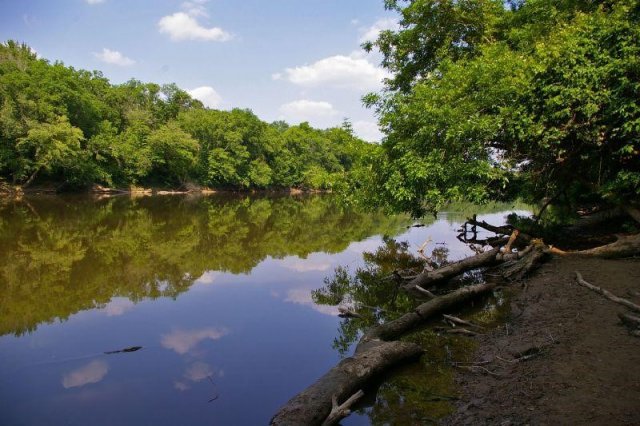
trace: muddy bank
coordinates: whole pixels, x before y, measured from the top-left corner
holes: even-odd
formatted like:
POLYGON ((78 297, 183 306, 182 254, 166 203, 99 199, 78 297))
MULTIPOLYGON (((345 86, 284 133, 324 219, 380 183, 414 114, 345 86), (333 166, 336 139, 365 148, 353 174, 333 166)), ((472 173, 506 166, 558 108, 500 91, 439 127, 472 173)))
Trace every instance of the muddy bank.
POLYGON ((640 338, 630 336, 626 328, 621 326, 617 316, 624 308, 575 283, 574 271, 579 270, 586 280, 636 303, 640 303, 640 259, 618 260, 585 259, 569 257, 555 257, 542 266, 522 287, 516 286, 512 291, 510 314, 504 324, 485 335, 474 337, 479 346, 473 361, 483 368, 460 372, 456 378, 461 394, 454 414, 439 421, 444 425, 511 424, 566 424, 628 425, 640 423, 640 338), (514 357, 532 348, 539 348, 539 353, 515 363, 514 357))

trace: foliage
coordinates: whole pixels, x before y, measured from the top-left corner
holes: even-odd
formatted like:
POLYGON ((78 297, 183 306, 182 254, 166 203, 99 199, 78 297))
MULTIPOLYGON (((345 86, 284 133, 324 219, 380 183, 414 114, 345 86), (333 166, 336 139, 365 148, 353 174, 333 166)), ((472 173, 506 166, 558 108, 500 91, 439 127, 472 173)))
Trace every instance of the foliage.
POLYGON ((306 122, 292 127, 283 122, 265 123, 248 110, 221 111, 208 109, 174 84, 161 85, 133 80, 114 86, 98 72, 90 72, 39 59, 27 45, 9 41, 0 45, 0 177, 16 184, 30 184, 34 181, 47 181, 79 187, 97 183, 111 185, 148 185, 175 186, 190 182, 202 185, 234 189, 302 187, 316 189, 331 189, 353 169, 368 144, 354 136, 350 129, 338 128, 323 130, 313 129, 306 122))
POLYGON ((598 2, 575 0, 558 1, 538 0, 504 2, 485 0, 449 1, 418 0, 410 2, 386 1, 387 7, 401 13, 400 30, 383 32, 378 40, 364 48, 379 48, 384 56, 383 65, 395 73, 382 94, 365 96, 365 102, 376 108, 387 135, 380 151, 370 163, 374 172, 365 185, 370 202, 419 215, 438 210, 447 202, 459 200, 481 201, 522 197, 529 201, 538 201, 546 197, 555 197, 556 202, 570 205, 607 203, 618 204, 638 199, 640 192, 640 17, 640 2, 632 0, 598 2))

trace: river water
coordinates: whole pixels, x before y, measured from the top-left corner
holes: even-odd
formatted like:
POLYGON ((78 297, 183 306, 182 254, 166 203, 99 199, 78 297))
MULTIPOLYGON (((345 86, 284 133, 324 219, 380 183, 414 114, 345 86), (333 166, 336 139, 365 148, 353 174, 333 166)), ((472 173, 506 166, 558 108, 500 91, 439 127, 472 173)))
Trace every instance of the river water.
MULTIPOLYGON (((470 254, 468 247, 455 239, 455 231, 472 209, 442 213, 436 218, 425 219, 428 226, 414 228, 409 217, 357 212, 340 205, 332 196, 283 197, 214 195, 206 197, 165 196, 136 198, 38 197, 0 203, 0 425, 264 425, 282 404, 314 381, 352 350, 351 346, 338 350, 335 342, 346 320, 339 318, 336 306, 314 304, 311 291, 320 288, 338 265, 354 269, 363 264, 362 252, 371 252, 383 243, 383 235, 407 242, 412 253, 430 236, 433 244, 445 244, 451 261, 470 254)), ((419 365, 392 376, 345 424, 398 424, 434 418, 447 410, 446 398, 428 397, 452 392, 451 374, 437 366, 419 365)), ((519 206, 484 206, 485 219, 502 222, 505 214, 519 206)))

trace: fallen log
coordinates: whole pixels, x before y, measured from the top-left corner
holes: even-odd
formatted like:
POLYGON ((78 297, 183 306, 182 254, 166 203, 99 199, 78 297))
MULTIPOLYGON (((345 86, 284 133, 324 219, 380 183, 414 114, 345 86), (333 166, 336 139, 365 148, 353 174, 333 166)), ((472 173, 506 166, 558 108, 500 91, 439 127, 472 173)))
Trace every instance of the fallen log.
POLYGON ((312 385, 285 404, 271 420, 270 425, 322 425, 328 417, 332 409, 332 400, 341 401, 347 399, 371 380, 395 365, 418 357, 423 351, 421 347, 413 343, 398 341, 392 342, 379 342, 365 351, 343 360, 312 385))
POLYGON ((618 297, 613 294, 605 289, 595 286, 584 280, 580 272, 576 271, 575 273, 576 277, 576 282, 580 285, 585 287, 597 293, 614 302, 622 305, 636 312, 640 312, 640 306, 633 303, 626 299, 618 297))
MULTIPOLYGON (((510 225, 498 226, 492 225, 484 221, 479 221, 474 218, 467 219, 466 224, 479 227, 499 235, 511 235, 515 228, 510 225)), ((531 242, 532 238, 530 235, 521 232, 517 235, 516 244, 519 245, 527 245, 531 242)))
POLYGON ((592 256, 604 258, 620 258, 637 256, 640 252, 640 234, 635 234, 633 235, 624 236, 618 235, 616 241, 612 243, 590 249, 573 252, 565 252, 568 254, 574 254, 586 256, 592 256))
POLYGON ((540 240, 536 240, 522 252, 515 253, 515 258, 509 259, 508 255, 502 256, 505 260, 510 259, 500 266, 502 276, 507 280, 516 281, 523 279, 525 276, 542 263, 548 253, 544 244, 540 240))
POLYGON ((402 286, 404 289, 410 292, 416 287, 420 287, 424 288, 428 286, 440 283, 468 271, 482 267, 489 266, 493 266, 496 262, 496 257, 499 253, 499 247, 488 251, 459 261, 448 265, 433 271, 424 272, 419 275, 408 283, 402 286))
POLYGON ((308 388, 287 402, 271 420, 271 425, 321 425, 331 411, 333 395, 339 401, 344 400, 371 380, 396 365, 418 357, 422 352, 421 347, 412 343, 394 340, 409 332, 432 317, 455 305, 487 292, 496 287, 497 283, 485 283, 461 288, 449 294, 432 299, 420 305, 414 310, 393 321, 379 325, 368 330, 363 336, 357 346, 354 356, 342 361, 308 388))
POLYGON ((413 311, 407 313, 395 320, 390 322, 381 324, 368 330, 361 339, 358 347, 363 346, 368 342, 379 340, 390 340, 398 338, 420 325, 428 319, 443 312, 448 309, 458 304, 490 291, 496 287, 498 283, 492 282, 489 282, 460 288, 448 294, 434 298, 420 305, 413 311))

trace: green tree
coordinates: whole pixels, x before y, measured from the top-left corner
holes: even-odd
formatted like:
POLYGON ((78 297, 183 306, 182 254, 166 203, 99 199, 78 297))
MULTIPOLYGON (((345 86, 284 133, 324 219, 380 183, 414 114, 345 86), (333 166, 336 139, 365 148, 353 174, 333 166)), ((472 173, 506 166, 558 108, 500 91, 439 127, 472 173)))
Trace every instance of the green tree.
POLYGON ((365 103, 376 107, 386 137, 379 155, 371 162, 374 173, 366 182, 370 201, 397 210, 410 211, 417 215, 440 209, 445 203, 458 200, 482 201, 520 196, 534 202, 548 196, 568 205, 613 203, 618 204, 637 199, 640 194, 639 119, 640 78, 638 63, 640 48, 639 2, 635 0, 608 2, 530 0, 511 3, 511 8, 489 1, 438 2, 437 1, 387 2, 387 6, 399 11, 402 17, 400 30, 383 32, 375 44, 384 54, 383 64, 397 74, 382 94, 365 96, 365 103))
POLYGON ((196 158, 199 146, 197 142, 187 133, 182 130, 175 121, 172 121, 154 131, 149 135, 148 140, 151 156, 152 167, 157 176, 161 177, 166 180, 166 183, 185 183, 191 174, 196 163, 196 158))
POLYGON ((60 116, 52 123, 35 123, 26 136, 18 140, 17 149, 22 152, 24 161, 22 173, 26 178, 22 186, 29 186, 41 171, 53 172, 57 169, 78 169, 82 162, 82 155, 80 143, 84 138, 81 130, 72 126, 66 116, 60 116))

